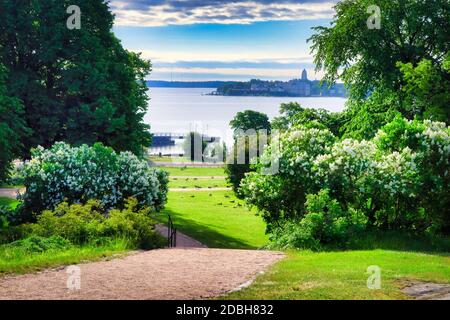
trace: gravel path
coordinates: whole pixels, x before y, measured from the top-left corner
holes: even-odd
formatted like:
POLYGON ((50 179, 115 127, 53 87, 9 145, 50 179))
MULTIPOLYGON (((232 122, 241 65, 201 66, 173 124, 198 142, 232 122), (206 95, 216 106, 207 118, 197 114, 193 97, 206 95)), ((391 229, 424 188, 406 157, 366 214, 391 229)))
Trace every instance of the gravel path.
POLYGON ((62 299, 66 300, 103 299, 135 299, 139 300, 156 299, 168 300, 177 299, 202 299, 215 297, 228 292, 253 279, 262 271, 277 261, 283 258, 284 254, 276 252, 251 250, 230 250, 196 248, 180 249, 163 249, 144 252, 138 252, 119 259, 77 265, 81 268, 81 290, 69 290, 67 286, 68 276, 66 268, 45 271, 35 274, 30 274, 18 276, 11 276, 0 278, 0 299, 62 299))
MULTIPOLYGON (((176 244, 177 248, 207 248, 207 246, 196 240, 185 235, 178 231, 177 230, 176 244)), ((168 233, 168 229, 166 226, 162 225, 156 225, 156 231, 164 237, 167 237, 168 233)))
POLYGON ((26 190, 22 190, 13 188, 0 188, 0 197, 4 197, 14 199, 16 199, 19 193, 19 192, 23 192, 26 190))

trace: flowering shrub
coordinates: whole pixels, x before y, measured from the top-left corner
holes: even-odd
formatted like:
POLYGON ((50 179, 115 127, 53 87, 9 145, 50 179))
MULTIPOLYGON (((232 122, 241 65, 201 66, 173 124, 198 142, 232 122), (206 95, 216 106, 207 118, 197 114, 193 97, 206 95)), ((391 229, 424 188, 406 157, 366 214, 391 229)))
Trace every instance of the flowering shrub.
POLYGON ((261 163, 267 163, 264 158, 279 159, 279 172, 275 175, 264 175, 260 173, 249 173, 241 183, 241 191, 244 195, 248 204, 258 207, 262 212, 268 227, 269 232, 273 227, 278 225, 279 220, 296 219, 302 217, 305 211, 304 204, 307 194, 318 192, 320 188, 315 176, 314 161, 317 156, 330 151, 335 139, 334 135, 327 129, 296 127, 281 135, 279 151, 274 145, 268 147, 262 157, 261 163), (273 157, 272 152, 279 152, 273 157))
POLYGON ((356 212, 364 214, 369 224, 375 227, 386 229, 404 229, 416 232, 433 232, 450 233, 450 129, 443 123, 428 121, 410 121, 396 117, 392 122, 383 127, 371 141, 347 139, 338 142, 328 130, 302 127, 289 130, 281 137, 281 147, 279 160, 280 170, 278 174, 270 176, 263 175, 260 168, 257 172, 248 174, 241 184, 241 190, 248 204, 259 209, 268 226, 268 232, 277 233, 276 239, 282 239, 280 233, 296 233, 295 240, 305 244, 304 237, 315 239, 310 245, 315 246, 315 241, 324 242, 329 240, 313 234, 310 227, 323 218, 308 211, 308 194, 316 194, 323 189, 328 189, 333 202, 337 201, 346 215, 356 212))
POLYGON ((124 200, 130 197, 135 197, 141 206, 147 206, 154 210, 162 209, 166 201, 168 179, 166 172, 149 168, 146 162, 140 160, 135 156, 128 152, 117 153, 113 150, 100 144, 96 144, 91 147, 84 145, 77 147, 72 147, 65 143, 60 142, 47 150, 41 147, 32 150, 32 159, 24 165, 23 173, 26 192, 22 198, 24 203, 23 210, 27 214, 31 212, 38 213, 46 209, 52 210, 60 203, 64 201, 71 203, 85 203, 91 199, 98 199, 106 209, 123 206, 124 200))

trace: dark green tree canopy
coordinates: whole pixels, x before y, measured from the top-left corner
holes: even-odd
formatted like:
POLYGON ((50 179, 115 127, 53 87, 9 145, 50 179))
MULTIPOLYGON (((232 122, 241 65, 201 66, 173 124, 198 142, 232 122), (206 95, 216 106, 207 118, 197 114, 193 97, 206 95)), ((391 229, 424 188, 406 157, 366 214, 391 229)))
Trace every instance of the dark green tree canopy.
POLYGON ((268 117, 266 114, 251 110, 247 110, 245 111, 237 113, 233 120, 230 121, 230 125, 233 130, 243 130, 244 132, 248 130, 254 130, 256 131, 261 130, 265 130, 270 131, 271 125, 268 117))
POLYGON ((84 143, 90 144, 99 141, 118 150, 130 150, 138 155, 150 142, 149 126, 143 123, 143 117, 146 112, 148 101, 144 79, 151 69, 150 63, 141 59, 139 55, 126 51, 112 32, 113 17, 106 0, 42 0, 20 1, 0 0, 0 61, 11 71, 7 80, 7 93, 22 100, 24 105, 26 125, 32 130, 31 138, 22 140, 26 150, 38 145, 48 147, 56 141, 63 140, 76 145, 84 143), (66 11, 70 5, 78 5, 81 10, 81 29, 68 30, 67 19, 71 16, 66 11))
POLYGON ((23 106, 20 100, 8 96, 6 91, 5 82, 6 76, 7 78, 6 68, 0 64, 0 182, 5 181, 8 176, 12 161, 17 156, 21 154, 22 146, 20 140, 28 135, 28 131, 22 118, 23 112, 23 106))
POLYGON ((350 88, 351 95, 355 98, 364 98, 368 92, 381 87, 393 90, 399 90, 403 82, 402 74, 396 65, 398 61, 415 65, 425 58, 435 64, 442 63, 446 53, 450 51, 450 2, 446 0, 430 0, 426 1, 408 0, 380 0, 375 3, 371 0, 342 0, 336 6, 336 15, 330 27, 315 27, 316 34, 309 39, 312 43, 312 49, 315 54, 315 62, 318 69, 325 69, 325 80, 331 83, 335 82, 340 76, 350 88), (369 7, 375 4, 381 9, 381 29, 368 29, 367 22, 371 14, 367 12, 369 7))

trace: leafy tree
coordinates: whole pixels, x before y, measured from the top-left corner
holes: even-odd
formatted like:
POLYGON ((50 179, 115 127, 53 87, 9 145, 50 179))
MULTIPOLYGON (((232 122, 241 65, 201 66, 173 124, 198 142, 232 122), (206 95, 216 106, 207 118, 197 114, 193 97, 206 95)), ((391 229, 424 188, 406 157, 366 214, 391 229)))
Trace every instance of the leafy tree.
POLYGON ((229 160, 225 170, 228 180, 232 185, 235 192, 239 197, 239 186, 241 181, 245 176, 246 173, 253 171, 252 167, 252 162, 256 159, 250 159, 251 155, 250 148, 256 150, 256 156, 259 157, 259 143, 261 143, 261 138, 259 130, 266 130, 266 134, 270 134, 271 126, 268 116, 266 114, 250 110, 247 110, 242 112, 238 112, 234 118, 230 123, 231 128, 234 130, 235 143, 231 153, 231 161, 229 160), (239 155, 237 154, 243 146, 238 145, 242 138, 245 139, 243 152, 245 152, 245 159, 244 163, 238 163, 239 155), (250 130, 254 130, 256 134, 256 141, 252 141, 247 137, 240 137, 250 130))
MULTIPOLYGON (((351 123, 347 128, 346 133, 351 128, 364 132, 364 127, 372 127, 371 134, 392 118, 379 115, 386 110, 387 101, 398 100, 395 109, 411 120, 416 115, 428 115, 435 107, 428 108, 411 106, 411 102, 414 98, 413 90, 409 90, 418 83, 411 72, 418 67, 417 72, 432 69, 441 72, 444 59, 450 48, 450 3, 446 0, 421 1, 411 0, 382 0, 375 2, 381 11, 381 29, 369 29, 367 23, 370 16, 367 9, 374 4, 372 0, 342 0, 336 6, 336 15, 330 26, 322 26, 314 28, 316 32, 310 39, 317 69, 325 71, 324 82, 333 83, 340 77, 349 89, 352 112, 351 123), (366 100, 367 96, 376 94, 377 104, 366 100), (397 67, 398 62, 405 64, 402 70, 397 67), (370 119, 370 124, 360 121, 365 118, 370 119), (419 66, 419 62, 427 60, 426 65, 419 66), (372 117, 371 112, 375 112, 378 116, 372 117), (384 106, 377 107, 381 101, 384 106), (355 113, 363 113, 355 117, 355 113)), ((427 103, 437 102, 439 110, 441 103, 448 105, 448 96, 436 96, 436 100, 427 103)), ((431 74, 425 82, 434 83, 443 75, 436 76, 431 74)), ((432 92, 423 94, 429 96, 435 94, 432 92)), ((446 91, 438 89, 441 93, 446 91)))
POLYGON ((20 155, 22 147, 20 140, 21 138, 26 136, 27 132, 24 121, 22 120, 23 110, 23 104, 16 98, 11 97, 7 95, 5 86, 6 70, 1 64, 0 66, 0 182, 5 181, 11 168, 11 163, 14 158, 20 155))
POLYGON ((340 128, 343 122, 345 115, 344 113, 331 113, 324 109, 303 108, 298 102, 291 102, 289 103, 282 103, 280 107, 280 116, 276 118, 272 121, 272 127, 281 130, 286 130, 294 126, 303 125, 313 122, 319 123, 330 130, 334 135, 339 136, 340 128))
POLYGON ((244 132, 248 130, 254 130, 256 131, 261 130, 265 130, 270 131, 271 126, 267 115, 266 114, 251 110, 247 110, 245 111, 237 113, 233 120, 230 121, 230 125, 236 134, 238 130, 243 130, 244 132))
POLYGON ((111 31, 114 17, 105 0, 79 0, 75 2, 67 0, 50 0, 18 1, 0 0, 0 20, 4 22, 0 26, 0 60, 10 71, 7 81, 7 93, 22 100, 25 108, 24 120, 33 133, 29 138, 21 140, 27 150, 38 145, 48 147, 56 141, 63 140, 75 145, 90 144, 99 141, 120 151, 128 150, 140 155, 143 146, 148 146, 150 142, 149 126, 143 123, 148 101, 144 79, 151 67, 150 62, 142 60, 138 54, 127 52, 111 31), (67 8, 75 3, 81 10, 81 29, 68 30, 67 21, 70 15, 66 13, 67 8))
POLYGON ((450 108, 448 107, 450 102, 450 54, 449 52, 443 62, 438 64, 433 64, 431 60, 424 59, 415 66, 411 63, 403 63, 399 62, 398 66, 403 75, 406 84, 402 88, 408 102, 408 105, 412 112, 422 115, 426 118, 439 121, 444 121, 450 124, 450 108))

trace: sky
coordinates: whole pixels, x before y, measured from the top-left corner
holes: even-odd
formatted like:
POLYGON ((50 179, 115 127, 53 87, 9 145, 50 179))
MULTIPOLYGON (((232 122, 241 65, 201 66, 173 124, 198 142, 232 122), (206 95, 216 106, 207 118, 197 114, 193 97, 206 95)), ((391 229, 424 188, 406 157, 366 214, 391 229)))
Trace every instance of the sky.
POLYGON ((143 57, 152 61, 153 69, 149 79, 156 80, 190 81, 233 80, 245 81, 256 78, 270 80, 287 80, 300 77, 302 69, 306 69, 310 79, 321 79, 323 73, 314 71, 313 59, 307 39, 313 34, 312 26, 329 25, 334 13, 333 7, 336 1, 332 0, 183 0, 110 0, 110 7, 116 16, 114 32, 128 50, 142 53, 143 57))

